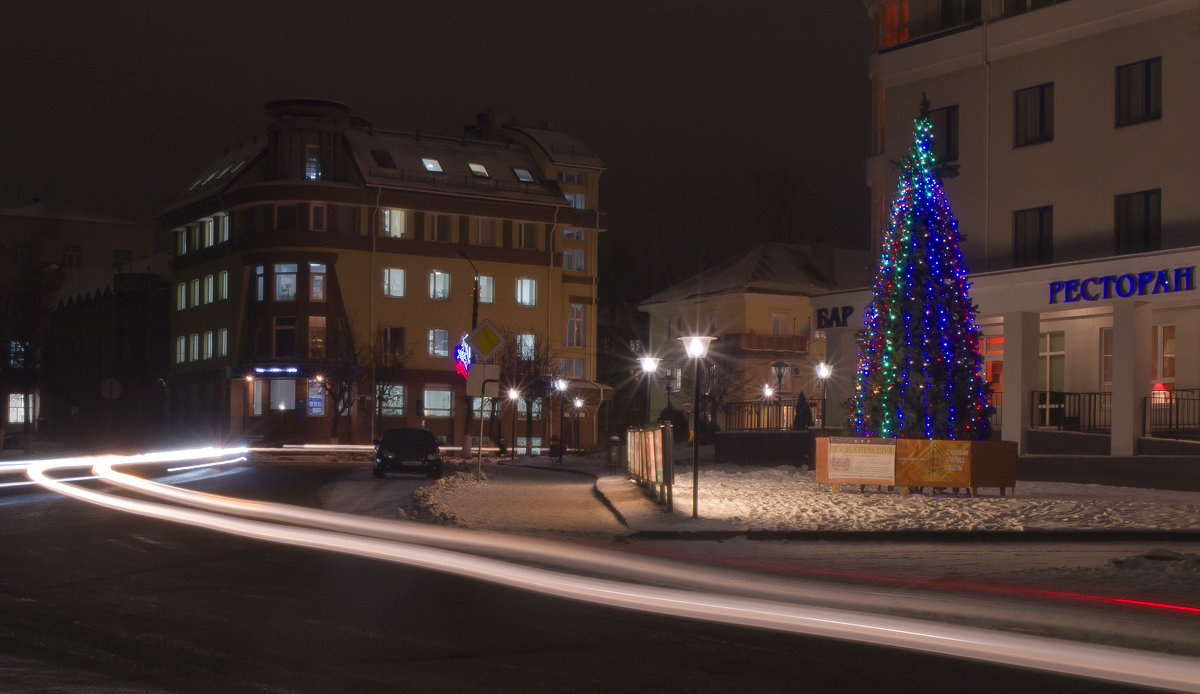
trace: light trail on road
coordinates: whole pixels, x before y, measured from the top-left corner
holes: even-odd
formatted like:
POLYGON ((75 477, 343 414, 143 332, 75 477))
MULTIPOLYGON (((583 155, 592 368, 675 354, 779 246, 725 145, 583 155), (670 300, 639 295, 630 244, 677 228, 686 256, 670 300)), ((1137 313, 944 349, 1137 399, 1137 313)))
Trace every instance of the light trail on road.
MULTIPOLYGON (((247 449, 215 449, 211 448, 127 456, 103 456, 30 462, 26 474, 48 490, 108 508, 250 538, 389 561, 558 597, 626 609, 728 624, 860 642, 1136 685, 1200 693, 1200 659, 900 617, 704 590, 689 590, 579 575, 509 562, 430 545, 451 545, 463 550, 494 552, 496 536, 376 519, 367 519, 285 505, 225 497, 174 488, 113 470, 119 465, 208 460, 224 462, 245 454, 247 449), (53 478, 50 473, 90 466, 98 476, 123 486, 198 508, 187 508, 102 493, 53 478), (380 538, 382 524, 393 526, 380 538)), ((598 560, 585 550, 562 544, 521 539, 519 547, 510 545, 505 551, 544 561, 550 545, 558 558, 570 552, 575 560, 611 568, 613 556, 598 560)), ((640 563, 639 558, 626 557, 621 569, 663 581, 661 567, 640 563)), ((682 569, 694 576, 697 567, 682 569)))

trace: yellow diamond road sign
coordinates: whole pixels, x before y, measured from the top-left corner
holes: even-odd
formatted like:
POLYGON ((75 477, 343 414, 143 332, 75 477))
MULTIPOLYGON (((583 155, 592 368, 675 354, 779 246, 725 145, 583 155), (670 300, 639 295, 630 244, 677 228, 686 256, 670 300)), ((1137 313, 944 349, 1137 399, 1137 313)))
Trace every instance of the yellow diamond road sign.
POLYGON ((486 360, 496 352, 505 341, 505 337, 485 318, 468 337, 468 341, 480 360, 486 360))

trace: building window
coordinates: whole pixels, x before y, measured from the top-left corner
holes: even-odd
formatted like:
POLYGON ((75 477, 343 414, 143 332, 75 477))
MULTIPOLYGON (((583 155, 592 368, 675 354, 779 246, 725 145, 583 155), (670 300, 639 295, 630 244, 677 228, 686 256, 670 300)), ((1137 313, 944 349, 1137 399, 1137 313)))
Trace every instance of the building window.
POLYGON ((8 397, 8 417, 7 421, 10 423, 23 423, 25 420, 25 395, 21 393, 10 393, 8 397))
POLYGON ((563 230, 563 239, 568 240, 577 240, 581 241, 585 240, 584 230, 580 229, 568 228, 563 230))
POLYGON ((570 206, 575 209, 586 209, 586 196, 581 193, 566 193, 564 195, 570 206))
POLYGON ((296 317, 278 316, 274 318, 274 358, 294 358, 296 354, 296 317))
POLYGON ((308 320, 309 344, 309 357, 313 359, 324 359, 326 356, 326 320, 325 316, 309 316, 308 320))
POLYGON ((259 302, 264 300, 264 266, 260 265, 255 267, 256 283, 256 298, 259 302))
POLYGON ((290 263, 292 264, 275 264, 274 268, 275 276, 275 289, 274 298, 278 301, 291 301, 296 299, 297 295, 297 282, 298 264, 290 263))
POLYGON ((186 338, 183 336, 178 336, 176 342, 176 346, 175 363, 182 363, 186 361, 187 354, 186 349, 186 338))
POLYGON ((1013 230, 1014 237, 1013 265, 1017 267, 1053 263, 1053 206, 1041 207, 1015 211, 1013 215, 1013 230))
POLYGON ((428 329, 428 352, 429 356, 440 357, 449 357, 449 334, 447 329, 428 329))
POLYGON ((401 365, 406 355, 404 337, 404 327, 384 327, 381 332, 381 347, 384 360, 384 366, 388 367, 401 365))
POLYGON ((1113 328, 1109 327, 1100 328, 1099 341, 1099 356, 1100 374, 1101 392, 1112 392, 1113 374, 1113 328))
POLYGON ((429 298, 443 300, 450 298, 450 274, 437 270, 432 270, 429 275, 429 298))
POLYGON ((205 219, 200 222, 203 247, 207 248, 213 246, 215 243, 215 232, 213 220, 209 219, 205 219))
POLYGON ((438 214, 432 216, 431 220, 430 233, 429 239, 433 241, 448 242, 452 242, 451 221, 451 215, 438 214))
POLYGON ((187 234, 186 229, 176 229, 176 251, 177 255, 185 255, 187 252, 187 234))
POLYGON ((372 150, 371 152, 372 158, 377 167, 384 168, 393 169, 397 168, 394 160, 392 156, 389 152, 381 150, 372 150))
POLYGON ((421 160, 422 164, 426 171, 433 173, 444 173, 443 167, 437 158, 422 157, 421 160))
POLYGON ((496 400, 490 397, 471 397, 472 405, 473 417, 477 419, 491 419, 495 408, 496 400))
POLYGON ((524 398, 520 398, 517 402, 518 415, 520 419, 528 419, 528 410, 532 410, 533 419, 541 419, 543 414, 544 404, 542 398, 533 398, 531 408, 527 408, 527 402, 524 398))
POLYGON ((958 147, 959 133, 959 109, 958 104, 930 111, 930 117, 933 128, 933 136, 932 149, 938 163, 944 163, 957 161, 959 157, 958 147))
POLYGON ((517 334, 516 343, 518 358, 524 361, 532 361, 536 359, 536 336, 530 333, 517 334))
POLYGON ((526 306, 535 306, 537 301, 537 283, 535 279, 529 278, 518 278, 516 282, 516 299, 518 304, 526 306))
POLYGON ((584 261, 584 251, 577 249, 567 249, 563 251, 562 264, 562 270, 570 272, 585 272, 584 261))
POLYGON ((429 418, 450 418, 454 416, 453 406, 454 402, 453 391, 448 388, 425 388, 424 393, 424 406, 425 416, 429 418))
POLYGON ((190 284, 191 304, 193 306, 199 306, 201 302, 201 287, 200 278, 191 280, 190 284))
POLYGON ((480 303, 493 303, 495 294, 494 281, 494 277, 484 275, 480 275, 478 279, 479 283, 479 299, 480 303))
POLYGON ((229 271, 221 270, 218 275, 217 290, 217 296, 219 300, 227 300, 229 297, 229 271))
POLYGON ((579 379, 585 379, 585 360, 582 358, 563 358, 559 360, 560 362, 560 373, 564 378, 579 379))
POLYGON ((1161 190, 1151 190, 1115 196, 1115 253, 1124 254, 1158 250, 1161 248, 1161 190))
POLYGON ((326 394, 325 389, 326 385, 323 380, 313 379, 308 379, 307 383, 308 387, 307 400, 307 414, 315 416, 321 416, 325 415, 325 398, 326 394))
POLYGON ((380 414, 387 416, 405 416, 406 394, 406 386, 398 384, 381 384, 378 389, 378 395, 380 414))
POLYGON ((406 210, 390 208, 382 210, 382 234, 385 237, 396 238, 408 238, 408 214, 406 210))
POLYGON ((1152 384, 1162 383, 1168 391, 1174 390, 1175 374, 1176 336, 1176 327, 1172 324, 1158 324, 1151 326, 1152 332, 1151 354, 1153 359, 1151 376, 1152 384))
POLYGON ((907 41, 909 37, 909 23, 908 0, 888 0, 879 6, 876 17, 876 29, 877 47, 881 48, 890 46, 907 41))
POLYGON ((225 214, 220 214, 215 217, 216 233, 216 239, 218 243, 228 242, 229 238, 229 217, 225 214))
POLYGON ((80 268, 82 265, 82 247, 78 245, 68 245, 63 247, 61 265, 65 268, 80 268))
POLYGON ((200 359, 200 336, 197 332, 190 335, 189 344, 189 361, 196 361, 200 359))
POLYGON ((791 317, 789 313, 785 312, 772 311, 770 315, 771 325, 771 336, 787 336, 792 334, 791 329, 791 317))
POLYGON ((1158 57, 1145 61, 1116 67, 1116 126, 1121 127, 1161 119, 1162 115, 1161 91, 1162 59, 1158 57))
POLYGON ((1053 82, 1025 89, 1019 90, 1015 93, 1015 146, 1019 147, 1053 140, 1054 135, 1053 122, 1054 118, 1053 95, 1053 82))
POLYGON ((310 283, 310 300, 314 302, 322 302, 326 300, 326 288, 327 268, 325 264, 309 263, 310 283))
POLYGON ((186 283, 178 283, 176 288, 177 300, 177 310, 183 310, 187 308, 187 294, 186 283))
POLYGON ((487 169, 483 164, 471 162, 468 165, 469 169, 473 176, 480 178, 490 178, 490 175, 487 169))
POLYGON ((224 328, 218 330, 218 356, 223 357, 228 356, 228 330, 224 328))
POLYGON ((114 270, 120 270, 131 262, 132 258, 132 251, 125 249, 112 249, 112 266, 114 270))
POLYGON ((405 297, 405 270, 401 268, 384 268, 383 273, 383 292, 385 296, 394 297, 405 297))
MULTIPOLYGON (((1037 389, 1044 391, 1061 394, 1065 387, 1065 331, 1055 331, 1039 334, 1039 356, 1037 389)), ((1064 401, 1058 396, 1042 396, 1038 400, 1037 422, 1047 425, 1058 416, 1063 414, 1064 401)))
POLYGON ((249 391, 250 407, 249 415, 253 416, 261 416, 263 411, 264 382, 259 380, 247 381, 247 387, 249 391))
POLYGON ((570 347, 583 347, 585 343, 584 340, 584 306, 581 304, 569 304, 564 345, 570 347))
POLYGON ((294 203, 290 205, 276 205, 276 231, 289 231, 297 229, 297 207, 294 203))
POLYGON ((327 211, 325 205, 314 204, 310 206, 310 230, 315 231, 325 231, 326 227, 327 211))
POLYGON ((529 183, 534 183, 534 178, 529 169, 517 167, 513 167, 514 174, 519 181, 529 183))
POLYGON ((269 381, 270 409, 274 411, 288 411, 296 409, 296 389, 295 380, 291 379, 273 379, 269 381))
POLYGON ((557 179, 559 182, 579 185, 586 185, 586 174, 583 172, 574 172, 559 170, 557 173, 557 179))
POLYGON ((204 303, 208 304, 213 302, 215 298, 215 294, 216 290, 215 285, 215 279, 214 275, 206 275, 204 279, 204 303))
POLYGON ((496 220, 492 219, 481 219, 476 219, 476 244, 484 246, 492 246, 496 245, 496 235, 495 230, 496 224, 496 220))
POLYGON ((538 247, 538 242, 537 225, 533 223, 520 223, 518 230, 518 247, 524 249, 536 250, 538 247))

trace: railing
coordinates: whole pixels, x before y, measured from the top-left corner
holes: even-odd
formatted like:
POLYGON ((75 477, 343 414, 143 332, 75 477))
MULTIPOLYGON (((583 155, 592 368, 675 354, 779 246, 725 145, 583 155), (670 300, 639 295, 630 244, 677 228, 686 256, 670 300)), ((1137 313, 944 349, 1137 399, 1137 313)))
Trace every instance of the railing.
POLYGON ((1149 397, 1144 398, 1144 434, 1150 437, 1200 440, 1200 390, 1178 390, 1176 391, 1157 391, 1149 397))
MULTIPOLYGON (((765 400, 744 402, 725 403, 725 431, 791 430, 796 415, 796 398, 782 402, 765 400)), ((823 402, 820 398, 814 399, 809 398, 807 402, 813 417, 814 427, 823 428, 824 422, 823 402)))
POLYGON ((1032 427, 1055 428, 1059 430, 1111 434, 1111 404, 1112 394, 1107 392, 1080 393, 1053 391, 1032 391, 1032 427))

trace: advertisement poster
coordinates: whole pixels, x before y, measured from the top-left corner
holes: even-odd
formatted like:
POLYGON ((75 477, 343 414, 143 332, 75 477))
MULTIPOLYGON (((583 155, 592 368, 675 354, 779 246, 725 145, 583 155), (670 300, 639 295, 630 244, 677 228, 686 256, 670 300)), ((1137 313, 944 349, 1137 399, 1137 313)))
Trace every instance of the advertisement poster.
POLYGON ((965 487, 971 487, 970 469, 971 441, 931 440, 897 440, 897 478, 902 486, 965 487))
POLYGON ((863 484, 877 484, 892 485, 895 481, 896 448, 894 440, 876 439, 830 438, 828 448, 828 477, 831 482, 863 484))

